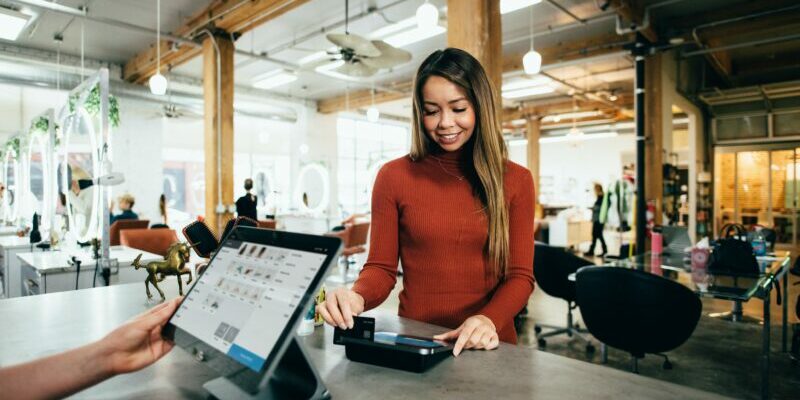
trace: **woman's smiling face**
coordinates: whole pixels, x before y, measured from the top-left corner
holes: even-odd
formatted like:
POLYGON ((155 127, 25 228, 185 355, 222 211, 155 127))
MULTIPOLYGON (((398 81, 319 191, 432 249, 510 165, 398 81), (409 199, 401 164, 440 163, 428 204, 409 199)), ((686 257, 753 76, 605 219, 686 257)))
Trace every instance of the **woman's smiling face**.
POLYGON ((475 123, 475 113, 473 105, 469 101, 463 88, 440 76, 431 76, 425 83, 422 89, 423 105, 423 124, 427 135, 443 149, 451 152, 460 149, 471 137, 474 131, 475 123))

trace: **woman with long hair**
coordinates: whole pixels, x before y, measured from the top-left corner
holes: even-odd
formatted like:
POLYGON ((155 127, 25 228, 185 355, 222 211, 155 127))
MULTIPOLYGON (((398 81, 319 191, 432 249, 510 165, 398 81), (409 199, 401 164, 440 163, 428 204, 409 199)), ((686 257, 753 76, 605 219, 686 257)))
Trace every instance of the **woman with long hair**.
POLYGON ((340 288, 333 291, 317 309, 328 323, 344 329, 353 327, 353 316, 381 305, 396 284, 398 257, 403 266, 403 289, 400 293, 399 315, 453 329, 434 338, 456 341, 454 351, 456 356, 464 349, 494 349, 500 341, 516 343, 513 318, 526 304, 533 289, 534 209, 535 202, 533 180, 528 169, 509 161, 499 119, 500 105, 496 91, 479 62, 465 51, 450 48, 434 52, 423 61, 416 74, 413 95, 413 134, 410 154, 385 164, 378 173, 372 194, 372 227, 368 259, 352 289, 340 288))

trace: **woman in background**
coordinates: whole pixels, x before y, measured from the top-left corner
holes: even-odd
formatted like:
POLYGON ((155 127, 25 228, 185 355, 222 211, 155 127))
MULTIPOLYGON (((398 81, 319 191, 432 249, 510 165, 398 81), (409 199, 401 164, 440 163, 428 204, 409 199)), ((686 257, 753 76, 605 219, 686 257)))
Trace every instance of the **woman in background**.
POLYGON ((603 235, 605 220, 603 220, 601 210, 604 196, 604 192, 602 186, 596 182, 594 185, 594 191, 596 196, 596 200, 592 208, 592 220, 593 224, 592 231, 592 241, 588 252, 584 253, 584 256, 590 257, 594 256, 595 244, 599 239, 602 249, 601 257, 605 256, 607 252, 607 247, 603 235))

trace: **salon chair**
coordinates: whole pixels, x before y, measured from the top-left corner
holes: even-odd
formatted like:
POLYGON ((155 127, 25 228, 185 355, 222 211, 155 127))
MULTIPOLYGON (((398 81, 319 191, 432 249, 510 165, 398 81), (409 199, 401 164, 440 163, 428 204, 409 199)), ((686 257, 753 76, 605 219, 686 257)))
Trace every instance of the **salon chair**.
POLYGON ((664 357, 663 369, 672 369, 672 364, 664 353, 680 346, 689 338, 697 326, 702 310, 702 304, 698 296, 688 288, 676 282, 642 271, 616 267, 591 266, 582 268, 576 273, 576 298, 584 322, 589 331, 596 339, 609 346, 629 352, 632 357, 632 372, 638 373, 638 360, 648 354, 654 354, 664 357))
POLYGON ((170 246, 179 241, 175 231, 171 229, 126 229, 120 232, 120 240, 121 244, 132 248, 145 251, 163 256, 167 256, 167 251, 170 246))
POLYGON ((109 229, 110 245, 113 246, 120 245, 120 232, 127 229, 144 229, 148 228, 149 224, 149 220, 136 220, 129 219, 125 220, 118 220, 111 224, 109 229))
POLYGON ((536 242, 534 254, 534 275, 536 283, 546 294, 566 301, 567 307, 566 326, 559 326, 537 323, 534 327, 537 339, 537 343, 540 348, 547 347, 545 338, 563 334, 580 339, 586 343, 586 351, 591 353, 595 350, 591 342, 586 330, 582 329, 574 322, 573 311, 577 308, 575 282, 568 277, 582 267, 594 264, 589 261, 566 251, 560 247, 556 247, 536 242), (549 331, 543 333, 543 329, 549 329, 549 331))

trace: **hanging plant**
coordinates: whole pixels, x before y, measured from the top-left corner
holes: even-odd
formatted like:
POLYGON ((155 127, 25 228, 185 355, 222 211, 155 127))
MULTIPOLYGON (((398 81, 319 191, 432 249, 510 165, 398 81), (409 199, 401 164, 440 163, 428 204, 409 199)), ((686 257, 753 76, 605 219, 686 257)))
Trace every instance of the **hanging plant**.
MULTIPOLYGON (((41 116, 33 121, 29 130, 29 134, 33 135, 36 134, 47 134, 49 129, 49 120, 46 116, 41 116)), ((60 127, 57 123, 54 125, 54 129, 58 132, 60 127)))
MULTIPOLYGON (((83 107, 90 115, 95 116, 97 115, 100 109, 100 92, 99 83, 92 88, 92 89, 84 102, 83 107)), ((109 95, 109 113, 108 117, 112 127, 118 127, 120 122, 118 101, 116 97, 112 95, 109 95)), ((77 104, 76 104, 79 98, 79 94, 70 95, 69 102, 69 109, 71 113, 75 112, 77 104)))
POLYGON ((6 151, 11 153, 12 159, 17 159, 20 153, 21 141, 20 137, 16 136, 9 140, 6 144, 6 151))

